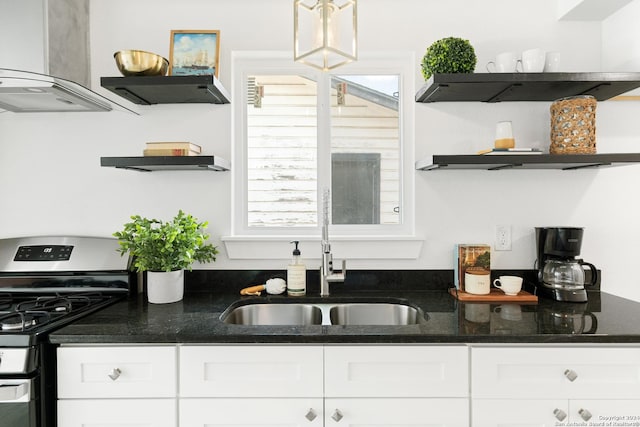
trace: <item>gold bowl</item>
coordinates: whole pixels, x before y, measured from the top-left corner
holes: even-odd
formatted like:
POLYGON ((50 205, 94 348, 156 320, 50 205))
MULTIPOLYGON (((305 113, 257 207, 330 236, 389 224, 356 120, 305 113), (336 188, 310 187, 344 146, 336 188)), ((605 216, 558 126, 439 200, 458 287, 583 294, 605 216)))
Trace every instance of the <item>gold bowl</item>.
POLYGON ((165 58, 159 55, 153 53, 140 50, 121 50, 113 54, 119 71, 125 76, 162 76, 166 75, 169 65, 169 61, 165 58))

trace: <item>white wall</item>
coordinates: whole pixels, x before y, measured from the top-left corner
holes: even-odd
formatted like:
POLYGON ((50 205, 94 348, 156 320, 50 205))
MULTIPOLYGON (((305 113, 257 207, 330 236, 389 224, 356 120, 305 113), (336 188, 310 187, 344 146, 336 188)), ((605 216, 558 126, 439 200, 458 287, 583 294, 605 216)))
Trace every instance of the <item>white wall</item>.
MULTIPOLYGON (((0 237, 33 234, 72 234, 111 235, 133 213, 167 219, 181 208, 208 222, 216 241, 231 231, 231 174, 200 172, 140 173, 98 167, 100 156, 141 155, 145 140, 190 140, 203 146, 206 152, 231 159, 231 107, 209 105, 162 105, 141 108, 141 117, 119 112, 104 114, 0 114, 0 237)), ((452 268, 452 248, 456 242, 493 243, 495 224, 512 225, 513 251, 493 253, 493 268, 532 268, 535 256, 533 226, 573 225, 586 227, 583 256, 603 270, 603 288, 607 291, 640 300, 640 287, 635 275, 636 243, 640 238, 637 220, 640 165, 616 168, 578 171, 460 171, 416 172, 416 235, 426 240, 419 260, 352 262, 351 268, 452 268)), ((400 50, 416 52, 416 88, 423 84, 418 63, 427 47, 437 39, 451 35, 470 39, 479 57, 477 72, 484 72, 484 64, 501 51, 538 47, 562 52, 562 71, 601 71, 601 22, 557 22, 555 0, 518 1, 506 0, 462 0, 445 2, 436 0, 361 0, 359 7, 359 39, 361 51, 400 50)), ((153 51, 168 56, 170 29, 221 29, 221 82, 231 88, 231 52, 235 50, 292 50, 292 0, 95 0, 91 2, 92 72, 93 88, 100 91, 99 76, 118 76, 112 56, 116 50, 133 48, 153 51)), ((492 145, 495 122, 512 119, 518 146, 548 146, 549 103, 474 103, 416 104, 416 159, 435 154, 467 154, 492 145)), ((610 101, 598 104, 598 152, 639 152, 640 103, 610 101)), ((282 268, 287 262, 229 260, 224 251, 210 268, 282 268)), ((302 248, 308 257, 318 258, 319 248, 302 248)), ((319 265, 317 259, 308 262, 311 267, 319 265)))
POLYGON ((603 54, 603 70, 608 71, 637 71, 640 67, 640 26, 637 25, 637 20, 640 15, 640 0, 635 0, 603 21, 602 28, 603 54))

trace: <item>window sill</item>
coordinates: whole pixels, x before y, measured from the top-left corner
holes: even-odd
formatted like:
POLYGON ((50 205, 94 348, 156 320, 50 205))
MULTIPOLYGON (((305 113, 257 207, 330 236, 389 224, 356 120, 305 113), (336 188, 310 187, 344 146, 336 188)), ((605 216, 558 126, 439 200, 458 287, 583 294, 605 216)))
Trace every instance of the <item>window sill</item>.
MULTIPOLYGON (((337 236, 330 239, 332 253, 335 259, 360 259, 364 260, 387 259, 418 259, 424 240, 413 237, 382 236, 378 237, 359 237, 337 236)), ((321 247, 321 241, 319 237, 311 236, 294 236, 266 237, 244 236, 227 236, 222 238, 229 259, 251 259, 255 260, 290 259, 292 250, 291 240, 296 240, 300 242, 299 246, 304 259, 320 259, 321 247)))

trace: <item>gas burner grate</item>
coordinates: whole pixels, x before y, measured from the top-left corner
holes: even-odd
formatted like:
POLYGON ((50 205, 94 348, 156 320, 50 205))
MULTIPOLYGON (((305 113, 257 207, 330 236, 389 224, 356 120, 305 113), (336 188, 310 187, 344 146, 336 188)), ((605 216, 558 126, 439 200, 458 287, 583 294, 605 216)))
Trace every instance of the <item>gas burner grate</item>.
POLYGON ((4 311, 10 309, 12 306, 14 302, 13 297, 9 294, 0 294, 0 311, 4 311))
POLYGON ((14 312, 0 316, 0 329, 7 332, 14 331, 28 331, 48 322, 51 318, 50 313, 41 311, 22 311, 20 312, 14 312))
POLYGON ((41 296, 16 304, 15 311, 29 311, 33 310, 38 311, 53 312, 68 313, 73 311, 90 305, 93 303, 98 302, 104 299, 103 293, 98 292, 90 293, 41 296))
POLYGON ((82 311, 86 308, 104 301, 110 297, 100 291, 79 293, 42 295, 25 298, 9 294, 0 295, 0 332, 22 332, 35 331, 36 327, 45 325, 63 317, 82 311))

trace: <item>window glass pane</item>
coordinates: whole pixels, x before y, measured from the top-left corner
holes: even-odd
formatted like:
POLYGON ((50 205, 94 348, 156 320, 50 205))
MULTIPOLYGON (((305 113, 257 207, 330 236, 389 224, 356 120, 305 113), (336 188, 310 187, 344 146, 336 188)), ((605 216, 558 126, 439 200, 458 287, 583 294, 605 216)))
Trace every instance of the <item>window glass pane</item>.
POLYGON ((317 83, 299 75, 257 75, 249 77, 247 103, 247 202, 249 227, 303 227, 316 226, 318 221, 317 206, 317 83))
POLYGON ((401 157, 399 119, 399 75, 338 75, 331 78, 332 104, 331 115, 332 191, 332 224, 400 224, 401 157))

